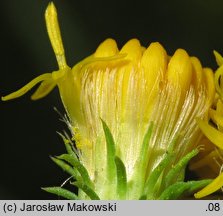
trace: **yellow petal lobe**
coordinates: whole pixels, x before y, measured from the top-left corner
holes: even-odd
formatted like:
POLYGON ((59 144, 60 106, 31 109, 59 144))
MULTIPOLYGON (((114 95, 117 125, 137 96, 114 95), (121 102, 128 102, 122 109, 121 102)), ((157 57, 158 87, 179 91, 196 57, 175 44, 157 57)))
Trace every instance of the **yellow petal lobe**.
POLYGON ((120 51, 120 53, 125 54, 127 54, 126 59, 127 59, 133 62, 133 63, 138 65, 141 59, 142 55, 142 50, 139 40, 135 39, 132 39, 130 40, 124 45, 120 51))
POLYGON ((181 89, 182 90, 187 91, 189 87, 191 81, 192 73, 192 67, 191 63, 190 58, 185 50, 181 49, 178 49, 174 54, 170 60, 168 67, 167 77, 169 82, 173 85, 177 87, 179 86, 181 89))
POLYGON ((215 192, 220 189, 223 185, 223 173, 222 173, 208 185, 198 192, 194 194, 195 198, 199 199, 200 198, 207 196, 215 192))
POLYGON ((99 46, 94 54, 94 57, 108 57, 116 55, 118 52, 118 48, 116 43, 115 40, 109 38, 107 39, 99 45, 99 46))
POLYGON ((202 66, 198 58, 194 57, 189 58, 191 59, 192 67, 193 69, 192 80, 194 84, 197 88, 200 88, 202 84, 203 78, 203 71, 202 66))
POLYGON ((221 80, 223 76, 223 65, 221 65, 216 71, 214 77, 214 82, 216 90, 219 95, 221 99, 222 101, 223 99, 223 93, 222 84, 222 80, 221 80))
POLYGON ((213 127, 211 126, 206 122, 202 120, 197 120, 199 126, 202 131, 207 138, 217 146, 221 149, 223 149, 223 133, 219 131, 213 127))
POLYGON ((146 90, 147 94, 145 97, 148 102, 147 109, 145 115, 146 116, 150 116, 150 113, 159 92, 159 90, 164 81, 164 76, 166 71, 168 58, 165 49, 158 43, 151 43, 150 45, 143 54, 141 61, 141 66, 144 71, 144 78, 146 82, 146 90))
POLYGON ((147 78, 146 81, 147 79, 148 86, 153 86, 157 79, 162 80, 163 80, 167 65, 167 54, 165 50, 162 46, 162 45, 157 42, 153 43, 150 44, 150 45, 143 54, 141 61, 141 65, 144 70, 145 70, 145 74, 147 78))
POLYGON ((223 104, 221 100, 219 100, 217 101, 216 110, 218 114, 223 116, 223 104))
POLYGON ((204 68, 203 71, 205 85, 206 87, 207 101, 209 104, 213 103, 213 102, 215 95, 216 91, 215 90, 214 75, 213 71, 209 68, 204 68))
POLYGON ((218 127, 218 128, 222 128, 223 126, 223 116, 219 115, 217 111, 212 109, 210 109, 209 113, 211 118, 218 127))
POLYGON ((214 50, 213 52, 215 56, 216 60, 217 63, 219 67, 222 65, 223 65, 223 56, 222 58, 221 54, 214 50))

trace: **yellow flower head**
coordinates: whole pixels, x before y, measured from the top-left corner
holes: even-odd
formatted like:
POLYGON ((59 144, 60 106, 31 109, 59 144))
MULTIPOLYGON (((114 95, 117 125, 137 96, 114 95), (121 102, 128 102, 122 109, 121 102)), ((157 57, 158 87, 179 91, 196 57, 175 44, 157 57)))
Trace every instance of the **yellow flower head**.
POLYGON ((195 195, 196 198, 200 198, 216 191, 223 186, 223 174, 222 169, 223 165, 223 84, 222 80, 223 72, 223 58, 218 52, 214 51, 215 56, 219 67, 215 73, 214 82, 215 80, 215 85, 217 93, 215 97, 215 102, 214 107, 209 110, 209 114, 211 121, 207 120, 199 120, 198 123, 200 128, 204 134, 216 147, 212 145, 208 144, 209 148, 206 148, 206 155, 204 155, 202 159, 198 160, 198 162, 192 164, 191 168, 195 170, 199 170, 206 163, 215 173, 219 173, 220 169, 220 175, 209 185, 195 195), (218 164, 218 166, 215 165, 218 164))
MULTIPOLYGON (((195 57, 190 57, 184 49, 178 49, 172 56, 168 56, 162 45, 156 42, 150 44, 147 48, 143 47, 137 39, 130 40, 119 50, 116 43, 113 39, 108 39, 101 43, 93 55, 88 57, 71 68, 67 66, 58 23, 56 10, 52 2, 50 3, 45 13, 48 34, 59 66, 59 70, 39 76, 18 91, 2 98, 4 100, 14 99, 24 94, 39 82, 41 82, 40 86, 32 96, 33 100, 39 99, 47 95, 54 87, 58 86, 61 98, 69 118, 69 125, 77 146, 80 160, 87 170, 96 192, 103 199, 116 199, 116 192, 113 186, 115 181, 108 181, 105 177, 111 171, 107 169, 107 148, 101 119, 108 126, 114 138, 116 155, 125 165, 128 182, 128 192, 118 198, 131 199, 138 199, 143 192, 144 184, 172 148, 174 153, 173 160, 164 168, 162 175, 164 176, 186 155, 198 146, 202 137, 202 133, 199 127, 203 130, 203 122, 208 120, 208 112, 213 103, 215 95, 214 78, 212 70, 208 68, 203 68, 199 60, 195 57), (146 139, 149 127, 150 137, 146 139), (141 152, 145 153, 144 157, 141 152)), ((161 176, 156 186, 160 192, 165 189, 164 183, 161 176)), ((216 112, 212 110, 211 116, 215 116, 216 112)), ((174 179, 172 183, 177 182, 179 176, 174 179)), ((183 175, 184 171, 180 170, 179 175, 183 175)), ((149 198, 157 198, 150 195, 149 198)), ((218 120, 220 128, 222 126, 218 120)))

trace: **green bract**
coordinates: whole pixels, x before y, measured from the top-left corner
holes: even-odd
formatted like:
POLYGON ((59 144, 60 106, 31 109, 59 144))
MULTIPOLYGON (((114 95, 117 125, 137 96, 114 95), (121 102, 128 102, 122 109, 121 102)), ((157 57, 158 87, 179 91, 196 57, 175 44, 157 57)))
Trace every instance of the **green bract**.
MULTIPOLYGON (((142 157, 138 161, 137 168, 135 169, 134 178, 129 182, 127 178, 125 165, 121 159, 117 156, 113 137, 108 127, 102 119, 102 123, 107 145, 107 167, 105 179, 105 184, 100 186, 108 193, 115 191, 114 197, 109 198, 124 200, 128 198, 131 199, 159 199, 163 200, 170 199, 176 199, 190 196, 195 192, 210 183, 213 180, 190 181, 184 182, 185 169, 190 159, 197 155, 199 151, 197 149, 193 150, 181 159, 175 166, 170 169, 168 173, 165 173, 165 168, 168 167, 175 158, 174 150, 175 140, 170 146, 165 156, 155 168, 149 176, 145 180, 145 171, 146 166, 143 162, 147 152, 148 147, 146 146, 151 137, 153 124, 151 124, 144 138, 141 153, 142 157), (130 197, 131 194, 134 197, 130 197)), ((100 198, 95 190, 94 182, 90 180, 87 170, 82 163, 78 160, 78 156, 73 149, 74 147, 72 142, 62 136, 68 153, 61 155, 52 159, 55 163, 71 176, 72 176, 69 183, 79 188, 78 195, 61 187, 52 187, 42 188, 46 191, 68 199, 87 199, 98 200, 100 198)), ((96 156, 100 157, 100 154, 96 156)))

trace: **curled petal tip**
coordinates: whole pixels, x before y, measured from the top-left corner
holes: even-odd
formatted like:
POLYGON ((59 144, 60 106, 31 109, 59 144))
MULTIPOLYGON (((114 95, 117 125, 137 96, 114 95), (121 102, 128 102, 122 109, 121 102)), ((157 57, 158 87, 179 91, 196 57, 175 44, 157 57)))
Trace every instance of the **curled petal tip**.
POLYGON ((27 84, 18 90, 8 95, 1 98, 4 102, 5 101, 17 98, 22 96, 37 84, 43 81, 48 80, 48 81, 52 79, 52 77, 51 73, 47 73, 43 74, 35 78, 27 84))
POLYGON ((213 52, 216 59, 216 61, 219 67, 223 64, 223 58, 220 53, 218 53, 215 49, 213 52))
POLYGON ((196 199, 200 199, 201 198, 209 195, 215 192, 220 189, 223 185, 223 173, 222 173, 208 185, 198 192, 194 194, 194 196, 196 199))
POLYGON ((201 130, 208 139, 218 147, 221 149, 223 149, 223 133, 219 131, 213 127, 208 124, 209 123, 203 120, 197 119, 198 124, 201 130))

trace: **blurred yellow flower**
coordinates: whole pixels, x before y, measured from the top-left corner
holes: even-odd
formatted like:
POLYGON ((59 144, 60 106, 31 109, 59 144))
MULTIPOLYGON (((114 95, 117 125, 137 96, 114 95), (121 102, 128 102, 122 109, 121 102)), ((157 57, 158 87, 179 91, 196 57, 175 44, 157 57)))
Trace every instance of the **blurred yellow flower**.
POLYGON ((201 168, 204 164, 208 164, 211 168, 217 175, 220 171, 220 175, 209 185, 199 192, 195 194, 195 197, 198 198, 205 196, 212 193, 216 191, 223 186, 223 174, 222 169, 223 165, 223 102, 222 104, 223 98, 223 84, 222 80, 223 72, 223 58, 218 52, 214 51, 215 56, 219 67, 215 73, 215 85, 217 93, 215 100, 215 106, 209 110, 209 114, 211 121, 207 120, 199 120, 198 123, 200 128, 204 134, 216 147, 209 144, 208 151, 206 148, 206 154, 196 163, 192 164, 191 168, 195 170, 201 168))
MULTIPOLYGON (((48 33, 59 66, 59 70, 41 75, 16 92, 2 98, 2 100, 10 100, 21 96, 41 81, 40 86, 32 96, 33 100, 39 99, 47 95, 54 87, 58 86, 61 98, 69 118, 69 126, 76 143, 79 159, 86 169, 94 186, 94 190, 101 199, 138 199, 143 195, 148 199, 163 198, 162 192, 169 186, 184 178, 185 167, 181 167, 177 176, 171 178, 171 182, 167 182, 165 178, 174 166, 193 150, 198 148, 203 137, 203 133, 216 145, 222 149, 223 137, 221 131, 223 127, 222 120, 222 103, 218 102, 216 110, 210 110, 211 119, 218 125, 219 131, 209 126, 209 110, 214 102, 215 96, 214 75, 211 69, 203 68, 199 60, 195 57, 190 57, 184 49, 178 49, 170 58, 160 43, 152 43, 145 49, 137 39, 130 40, 119 50, 114 39, 108 39, 99 45, 95 53, 80 62, 72 68, 67 66, 55 7, 50 2, 45 15, 48 33), (112 171, 108 169, 108 148, 102 125, 101 120, 109 127, 115 143, 115 154, 122 162, 126 170, 127 193, 117 196, 116 186, 117 176, 108 181, 106 177, 112 171), (155 185, 157 192, 152 193, 144 188, 146 184, 169 152, 174 154, 172 160, 163 168, 162 173, 158 175, 155 185)), ((216 191, 222 185, 216 182, 223 176, 219 176, 213 183, 216 191)), ((197 195, 197 199, 214 191, 213 189, 204 194, 197 195)), ((81 193, 80 198, 88 198, 81 193)), ((201 164, 209 163, 209 158, 206 162, 201 164)))

